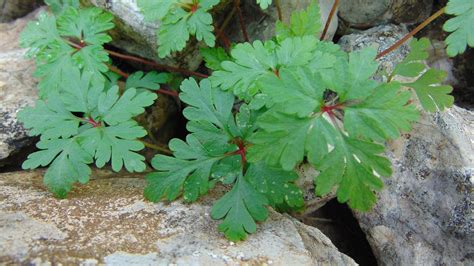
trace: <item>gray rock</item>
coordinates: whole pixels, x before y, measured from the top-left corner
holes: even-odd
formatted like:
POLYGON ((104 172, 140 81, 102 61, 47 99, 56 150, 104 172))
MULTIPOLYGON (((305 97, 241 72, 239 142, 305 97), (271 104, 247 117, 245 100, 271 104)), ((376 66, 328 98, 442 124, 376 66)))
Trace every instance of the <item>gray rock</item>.
MULTIPOLYGON (((156 52, 157 48, 157 41, 156 32, 159 27, 159 22, 146 22, 137 5, 136 0, 81 0, 82 5, 92 5, 100 7, 112 13, 115 17, 116 28, 111 33, 113 40, 112 44, 126 52, 150 59, 156 60, 160 63, 181 67, 193 70, 197 69, 201 62, 202 58, 199 53, 200 44, 194 41, 190 41, 184 51, 172 55, 164 59, 158 59, 156 52)), ((263 11, 255 4, 255 0, 244 0, 242 3, 242 9, 245 23, 247 27, 251 40, 264 40, 272 38, 274 34, 274 25, 278 18, 276 9, 274 5, 270 6, 267 10, 263 11)), ((295 10, 307 7, 312 0, 300 0, 296 1, 285 0, 281 1, 284 20, 289 20, 291 12, 295 10)), ((228 27, 227 27, 229 38, 234 41, 242 42, 240 25, 236 14, 228 27)), ((215 12, 214 21, 219 22, 223 21, 231 10, 225 6, 232 6, 226 1, 222 1, 219 7, 217 7, 215 12)), ((334 0, 320 0, 321 10, 321 20, 324 25, 334 0)), ((337 29, 337 19, 333 19, 325 39, 332 39, 337 29)))
MULTIPOLYGON (((242 10, 245 24, 246 24, 250 40, 267 40, 272 38, 275 33, 275 24, 278 19, 278 13, 274 3, 266 10, 261 10, 254 0, 243 0, 242 10)), ((292 11, 305 9, 313 0, 280 0, 283 20, 285 23, 289 23, 292 11)), ((319 0, 321 15, 320 19, 323 29, 326 22, 333 4, 335 0, 319 0)), ((240 25, 237 19, 237 15, 236 17, 230 26, 229 38, 234 41, 241 42, 243 41, 240 25)), ((332 40, 336 31, 338 26, 337 13, 331 23, 325 38, 327 40, 332 40)))
POLYGON ((31 138, 28 137, 25 130, 16 118, 17 112, 24 107, 28 105, 33 105, 36 99, 38 98, 36 89, 37 81, 32 75, 34 71, 34 62, 24 58, 26 50, 20 48, 18 44, 19 34, 30 20, 34 18, 36 12, 27 17, 19 19, 14 22, 0 24, 0 64, 0 160, 7 158, 11 153, 31 144, 31 138))
POLYGON ((11 21, 26 15, 41 5, 43 1, 39 0, 0 0, 0 23, 10 22, 11 21))
POLYGON ((354 28, 364 29, 389 22, 411 24, 420 23, 430 15, 433 4, 433 0, 380 0, 376 1, 368 0, 342 0, 339 9, 339 18, 348 26, 354 28))
POLYGON ((237 265, 241 264, 254 265, 268 264, 279 265, 355 265, 354 261, 337 250, 328 238, 317 229, 305 225, 288 216, 271 211, 269 219, 259 225, 257 233, 250 235, 246 241, 235 243, 228 241, 217 230, 218 221, 210 219, 210 206, 223 191, 219 189, 197 203, 187 204, 180 202, 154 204, 143 200, 142 193, 145 183, 141 175, 120 174, 103 171, 94 171, 93 178, 88 185, 75 187, 67 200, 56 200, 45 189, 41 183, 42 171, 0 174, 0 228, 17 228, 13 233, 0 230, 0 260, 8 264, 20 263, 37 265, 52 263, 94 265, 101 263, 112 265, 167 265, 171 264, 184 265, 237 265), (20 221, 13 217, 21 217, 20 221), (8 244, 8 252, 4 248, 8 244))
POLYGON ((59 230, 56 226, 36 220, 21 212, 6 212, 0 211, 0 244, 0 258, 5 257, 16 256, 21 260, 27 258, 28 250, 34 249, 37 242, 47 240, 53 241, 58 240, 63 240, 67 235, 59 230))
MULTIPOLYGON (((366 47, 376 47, 379 53, 388 48, 408 33, 406 27, 391 24, 375 27, 359 33, 354 33, 341 37, 338 43, 342 49, 348 52, 356 51, 366 47)), ((379 71, 385 70, 389 73, 391 72, 396 64, 403 60, 405 56, 409 53, 408 41, 399 48, 383 57, 378 60, 380 64, 379 71)))
MULTIPOLYGON (((378 203, 373 211, 366 213, 354 213, 367 237, 380 264, 385 265, 413 265, 472 264, 474 256, 474 236, 473 193, 474 155, 473 151, 474 129, 474 113, 458 107, 454 107, 442 113, 423 114, 422 119, 414 125, 413 131, 388 145, 389 150, 388 155, 392 162, 394 173, 390 179, 384 179, 386 188, 378 194, 378 203)), ((344 36, 340 42, 346 50, 356 50, 375 44, 379 45, 379 52, 389 46, 404 33, 401 27, 389 25, 374 28, 361 33, 344 36)), ((405 45, 382 59, 383 67, 390 71, 409 51, 409 47, 405 45)))
POLYGON ((302 212, 292 213, 292 215, 300 220, 305 219, 305 217, 311 216, 314 212, 336 197, 336 188, 330 193, 323 196, 317 196, 315 192, 314 180, 320 174, 310 163, 304 163, 297 167, 296 171, 299 176, 297 183, 298 187, 302 189, 304 197, 305 203, 305 210, 302 212))
POLYGON ((420 122, 416 124, 414 130, 389 146, 395 171, 392 178, 385 180, 386 188, 378 194, 379 199, 375 209, 368 213, 355 213, 362 228, 366 233, 377 258, 382 265, 441 265, 460 264, 469 265, 474 263, 474 237, 473 192, 474 156, 473 152, 474 126, 474 113, 454 106, 446 112, 433 114, 425 114, 420 122))
POLYGON ((157 55, 157 30, 160 26, 160 22, 151 22, 145 21, 143 16, 138 7, 136 0, 80 0, 83 5, 88 6, 93 5, 104 9, 112 13, 115 17, 114 23, 116 24, 116 28, 110 31, 113 40, 111 44, 131 54, 134 54, 145 58, 154 60, 159 63, 194 70, 198 68, 202 61, 199 51, 200 44, 192 38, 184 50, 161 60, 157 55))

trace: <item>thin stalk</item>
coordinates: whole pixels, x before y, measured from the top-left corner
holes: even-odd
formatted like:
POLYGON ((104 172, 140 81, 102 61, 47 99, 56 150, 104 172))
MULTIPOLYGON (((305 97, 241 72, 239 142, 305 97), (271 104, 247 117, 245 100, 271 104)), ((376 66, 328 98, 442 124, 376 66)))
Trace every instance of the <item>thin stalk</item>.
MULTIPOLYGON (((177 97, 179 96, 178 92, 164 89, 161 86, 160 89, 156 90, 156 93, 170 96, 177 97)), ((108 65, 108 67, 111 71, 116 73, 123 77, 124 78, 128 78, 129 76, 129 74, 112 65, 108 65)))
MULTIPOLYGON (((151 61, 135 56, 127 55, 123 54, 113 51, 105 49, 106 52, 111 56, 127 60, 132 61, 138 62, 143 64, 148 65, 160 70, 165 70, 171 72, 179 73, 184 75, 187 76, 193 76, 202 78, 206 78, 209 76, 208 75, 176 67, 161 64, 151 61)), ((66 40, 67 43, 78 50, 82 49, 84 47, 69 40, 66 40)))
POLYGON ((218 29, 219 31, 216 36, 216 38, 220 38, 222 34, 223 35, 226 28, 229 24, 231 20, 235 14, 236 10, 237 12, 237 8, 234 4, 234 6, 231 11, 225 19, 220 28, 218 29))
POLYGON ((159 90, 156 90, 156 93, 160 94, 167 95, 178 98, 179 97, 179 93, 175 91, 171 90, 167 90, 162 88, 161 86, 159 90))
POLYGON ((231 45, 231 43, 230 41, 222 30, 215 27, 216 37, 218 39, 221 41, 223 47, 227 50, 229 50, 231 45))
POLYGON ((140 140, 145 146, 146 147, 151 149, 156 150, 169 155, 172 155, 172 152, 168 149, 163 147, 157 146, 159 145, 154 144, 141 140, 140 140))
POLYGON ((237 10, 238 15, 241 28, 243 36, 245 41, 248 42, 250 41, 246 26, 244 22, 244 19, 241 11, 240 4, 240 0, 236 0, 235 2, 235 6, 237 10))
POLYGON ((390 53, 398 48, 417 33, 427 26, 427 25, 440 16, 445 13, 446 6, 432 15, 419 25, 409 33, 406 35, 401 39, 391 46, 377 55, 376 59, 378 59, 390 53))
POLYGON ((320 40, 324 40, 324 39, 326 35, 332 20, 339 4, 339 0, 335 0, 335 1, 332 7, 328 17, 322 34, 320 40))
POLYGON ((280 0, 275 0, 275 4, 277 11, 278 15, 278 19, 281 21, 283 21, 283 17, 282 12, 280 0))
POLYGON ((139 57, 129 55, 125 55, 120 53, 108 50, 104 50, 112 56, 115 57, 127 60, 138 62, 143 64, 148 65, 161 70, 166 70, 170 72, 173 72, 180 73, 186 76, 193 76, 202 78, 206 78, 209 76, 208 75, 201 73, 188 70, 176 67, 160 64, 157 63, 152 61, 149 61, 139 57))
POLYGON ((129 74, 112 65, 108 64, 107 65, 108 67, 110 71, 111 71, 118 74, 124 78, 127 79, 129 76, 129 74))

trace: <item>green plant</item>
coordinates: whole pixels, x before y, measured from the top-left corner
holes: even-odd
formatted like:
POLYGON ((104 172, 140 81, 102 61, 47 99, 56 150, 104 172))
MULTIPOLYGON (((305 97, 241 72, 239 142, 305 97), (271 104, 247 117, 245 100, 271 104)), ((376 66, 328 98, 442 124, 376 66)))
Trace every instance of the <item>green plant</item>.
POLYGON ((467 46, 474 47, 474 34, 473 30, 474 20, 474 1, 458 0, 450 0, 447 5, 446 10, 447 14, 455 15, 455 17, 448 20, 444 25, 443 29, 448 32, 452 33, 447 37, 446 42, 448 46, 447 51, 448 55, 455 56, 464 52, 467 46))
POLYGON ((122 95, 116 83, 118 77, 108 69, 109 57, 103 45, 112 39, 105 32, 113 27, 112 16, 97 8, 76 9, 79 4, 75 1, 48 1, 57 16, 41 13, 37 22, 30 22, 22 33, 20 41, 21 45, 29 48, 28 55, 35 58, 37 67, 35 75, 40 78, 39 93, 41 98, 34 108, 29 107, 19 112, 18 117, 32 136, 41 136, 41 140, 36 146, 41 150, 30 155, 23 165, 25 170, 50 165, 45 175, 44 181, 48 188, 58 197, 65 198, 75 182, 87 183, 91 171, 88 165, 95 161, 97 167, 102 167, 111 160, 113 170, 118 171, 124 166, 130 172, 145 170, 144 157, 136 152, 144 148, 144 144, 137 139, 146 136, 146 131, 134 121, 133 117, 144 112, 144 107, 150 106, 158 96, 150 91, 159 89, 159 84, 169 81, 168 75, 151 72, 144 76, 142 72, 133 73, 127 81, 126 90, 122 95))
MULTIPOLYGON (((154 146, 139 140, 147 132, 132 119, 156 100, 156 93, 176 96, 176 92, 163 90, 160 85, 171 82, 169 74, 152 72, 127 74, 111 65, 108 54, 145 63, 151 66, 201 78, 199 82, 192 77, 181 82, 179 98, 186 106, 182 113, 188 119, 186 140, 174 139, 169 143, 169 155, 156 155, 151 164, 156 171, 147 175, 146 198, 152 201, 182 199, 192 203, 219 184, 228 191, 212 206, 211 217, 224 220, 218 228, 231 240, 241 240, 256 230, 256 223, 266 220, 268 205, 280 211, 301 210, 304 206, 303 193, 295 182, 298 178, 294 168, 305 161, 321 172, 315 178, 316 194, 324 195, 336 188, 338 200, 357 210, 367 211, 376 203, 376 192, 384 187, 381 177, 389 177, 392 172, 390 161, 384 156, 384 143, 411 129, 411 123, 417 121, 421 108, 431 112, 444 110, 452 105, 451 86, 440 85, 446 75, 441 71, 427 68, 424 62, 429 44, 428 39, 412 40, 410 54, 391 71, 381 69, 376 59, 395 49, 445 10, 440 10, 419 27, 388 49, 379 53, 372 47, 348 53, 332 42, 317 40, 322 25, 312 22, 320 14, 316 0, 305 10, 294 12, 288 25, 278 21, 273 40, 248 42, 226 47, 216 47, 211 15, 207 12, 218 4, 217 0, 156 1, 138 0, 148 19, 161 21, 158 54, 163 56, 182 49, 191 34, 211 47, 201 49, 206 65, 213 72, 209 77, 204 74, 167 66, 106 50, 103 45, 112 39, 105 32, 113 27, 111 16, 96 8, 79 9, 76 1, 48 0, 54 15, 42 14, 37 22, 30 23, 22 35, 21 42, 37 60, 41 99, 34 108, 27 108, 19 113, 19 118, 32 135, 40 135, 39 151, 30 155, 23 168, 32 168, 50 165, 45 175, 45 183, 58 197, 65 197, 75 182, 86 183, 91 172, 88 165, 94 162, 98 168, 111 161, 113 170, 143 171, 146 167, 143 156, 136 153, 146 145, 154 146), (124 90, 117 88, 118 78, 127 78, 124 90), (401 83, 393 79, 397 76, 412 78, 411 82, 401 83), (178 32, 182 34, 171 39, 170 32, 178 32)), ((465 2, 453 0, 448 5, 448 12, 459 15, 454 22, 447 22, 447 30, 454 31, 455 37, 448 37, 448 53, 461 52, 464 36, 469 46, 472 35, 462 22, 469 21, 471 13, 457 11, 465 2)), ((257 1, 264 9, 272 1, 257 1)))

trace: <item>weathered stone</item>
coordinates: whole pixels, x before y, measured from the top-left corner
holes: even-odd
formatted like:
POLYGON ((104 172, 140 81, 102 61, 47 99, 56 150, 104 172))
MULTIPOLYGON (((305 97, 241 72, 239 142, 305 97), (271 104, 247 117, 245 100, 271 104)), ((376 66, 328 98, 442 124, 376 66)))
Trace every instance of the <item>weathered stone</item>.
POLYGON ((112 44, 117 47, 131 54, 138 55, 145 58, 151 59, 163 64, 186 68, 187 69, 194 70, 198 68, 202 61, 199 51, 200 44, 192 38, 185 49, 178 53, 174 53, 166 58, 162 59, 158 58, 157 53, 157 30, 160 26, 160 22, 152 22, 146 21, 137 4, 137 0, 81 0, 81 3, 86 6, 94 5, 110 12, 115 16, 114 24, 116 24, 115 29, 111 30, 110 33, 113 39, 112 44))
MULTIPOLYGON (((385 265, 453 264, 459 263, 468 265, 474 263, 474 217, 472 212, 474 161, 473 145, 474 133, 474 113, 455 106, 445 112, 432 114, 423 113, 421 121, 414 125, 414 130, 388 145, 388 155, 393 165, 394 173, 390 179, 384 179, 386 186, 378 195, 378 203, 373 211, 366 213, 354 213, 367 237, 380 264, 385 265)), ((340 42, 346 50, 356 50, 375 44, 379 45, 379 52, 392 44, 394 40, 386 38, 380 39, 386 32, 396 32, 397 26, 380 26, 361 33, 344 36, 340 42)), ((410 51, 406 45, 381 59, 384 68, 389 72, 410 51)), ((403 30, 396 34, 395 40, 403 34, 403 30)))
POLYGON ((10 22, 11 21, 26 15, 42 4, 43 0, 0 0, 0 23, 10 22))
POLYGON ((93 178, 89 184, 75 187, 67 200, 57 200, 47 192, 41 183, 41 171, 0 174, 0 181, 0 260, 5 263, 30 263, 35 264, 46 263, 79 264, 95 265, 102 262, 111 265, 149 264, 208 265, 236 265, 240 264, 255 265, 265 264, 284 265, 310 265, 319 264, 342 265, 355 265, 354 261, 337 250, 326 236, 316 229, 302 224, 289 216, 272 211, 268 220, 260 224, 257 233, 250 235, 246 241, 236 243, 230 242, 217 232, 217 222, 210 218, 210 206, 223 191, 214 192, 197 203, 187 204, 180 202, 154 204, 143 200, 142 195, 145 181, 137 175, 112 173, 104 171, 94 171, 93 178), (15 228, 8 232, 7 228, 15 228))
MULTIPOLYGON (((254 0, 243 0, 242 11, 247 30, 251 41, 260 40, 267 40, 272 38, 275 34, 275 24, 278 20, 278 12, 276 7, 273 3, 267 10, 261 10, 254 0)), ((285 23, 289 23, 292 11, 299 10, 306 8, 313 0, 300 0, 296 1, 292 0, 280 0, 283 20, 285 23)), ((335 0, 319 0, 321 15, 320 19, 323 29, 328 17, 333 4, 335 0)), ((237 17, 236 15, 233 23, 229 26, 230 30, 229 34, 229 38, 234 41, 242 42, 243 38, 237 17)), ((337 29, 338 25, 337 15, 336 13, 333 20, 332 20, 325 38, 327 40, 332 40, 337 29)))
POLYGON ((32 60, 25 59, 25 54, 26 50, 20 48, 18 44, 19 34, 30 20, 34 18, 36 12, 25 18, 19 19, 13 22, 0 24, 0 64, 0 161, 8 157, 12 153, 30 144, 32 139, 28 137, 25 130, 16 118, 17 112, 24 107, 28 105, 33 105, 35 101, 38 97, 36 88, 37 80, 33 78, 34 64, 32 60))
POLYGON ((474 239, 473 192, 474 156, 473 152, 474 126, 474 113, 457 107, 454 107, 442 113, 424 114, 422 120, 416 124, 414 130, 399 140, 389 145, 394 171, 393 177, 385 180, 385 189, 378 194, 378 203, 372 212, 355 214, 362 228, 367 234, 368 239, 379 262, 383 265, 439 265, 460 264, 469 265, 474 263, 474 239))
POLYGON ((363 29, 390 22, 412 24, 421 22, 429 16, 431 12, 433 4, 433 0, 380 0, 376 1, 368 0, 342 0, 339 9, 339 17, 348 27, 363 29))
MULTIPOLYGON (((113 45, 130 53, 154 60, 164 64, 182 67, 193 70, 197 69, 202 60, 199 50, 200 44, 195 41, 190 41, 187 46, 182 52, 176 53, 164 59, 159 59, 156 54, 157 46, 157 38, 156 33, 159 26, 159 22, 149 22, 145 21, 143 15, 138 8, 136 0, 81 0, 82 5, 92 5, 100 7, 112 13, 115 17, 116 28, 110 32, 113 38, 113 45)), ((245 23, 252 41, 257 39, 264 40, 271 39, 274 35, 274 26, 278 18, 277 11, 274 5, 270 6, 267 10, 262 11, 259 6, 255 4, 255 0, 246 0, 242 2, 242 9, 245 23)), ((292 11, 304 8, 308 6, 311 0, 292 1, 288 0, 281 1, 284 20, 288 21, 292 11)), ((240 25, 236 14, 234 18, 226 30, 231 40, 240 42, 242 41, 240 25)), ((232 1, 224 1, 216 8, 214 19, 215 22, 223 21, 226 16, 231 12, 227 6, 231 6, 232 1), (225 13, 221 11, 225 9, 225 13)), ((322 25, 324 25, 328 16, 334 0, 320 0, 322 25)), ((333 19, 325 39, 332 39, 337 28, 337 19, 333 19)))
MULTIPOLYGON (((408 33, 406 27, 391 24, 376 27, 357 33, 346 35, 341 38, 338 43, 342 49, 348 52, 356 51, 366 47, 376 47, 379 53, 388 48, 408 33)), ((377 60, 380 64, 379 71, 385 70, 389 73, 392 71, 395 65, 403 60, 409 51, 409 41, 395 51, 377 60)))
POLYGON ((299 212, 291 214, 295 217, 299 219, 303 219, 325 205, 328 202, 336 197, 335 190, 323 196, 317 196, 315 192, 315 188, 314 183, 319 173, 311 164, 307 163, 303 163, 295 170, 299 176, 297 183, 298 187, 302 189, 304 197, 305 203, 305 208, 304 212, 299 212))

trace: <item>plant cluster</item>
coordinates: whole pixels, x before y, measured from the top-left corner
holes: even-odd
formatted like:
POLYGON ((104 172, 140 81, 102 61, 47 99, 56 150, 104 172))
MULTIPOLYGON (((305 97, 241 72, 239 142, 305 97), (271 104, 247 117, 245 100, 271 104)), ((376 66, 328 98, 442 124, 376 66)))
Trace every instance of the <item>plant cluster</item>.
MULTIPOLYGON (((320 173, 314 177, 317 196, 336 190, 338 200, 357 210, 367 211, 376 203, 376 192, 384 187, 381 177, 389 177, 392 172, 390 161, 384 156, 384 143, 411 129, 411 124, 417 120, 421 109, 431 112, 444 110, 452 105, 451 87, 441 84, 445 77, 444 72, 426 67, 428 39, 411 41, 411 52, 391 71, 381 69, 376 59, 389 51, 378 53, 372 47, 353 52, 344 52, 337 44, 317 39, 323 25, 313 21, 320 16, 318 4, 314 1, 307 9, 293 13, 289 24, 277 22, 275 36, 272 40, 238 43, 230 48, 214 47, 216 37, 210 12, 219 0, 179 0, 165 1, 137 0, 146 20, 160 20, 158 55, 162 57, 183 49, 191 35, 211 47, 200 50, 211 75, 198 81, 192 77, 181 82, 179 98, 186 106, 183 111, 189 133, 185 140, 173 139, 168 145, 173 156, 158 154, 150 163, 156 171, 147 175, 146 198, 152 201, 183 199, 187 202, 195 202, 218 184, 229 189, 212 207, 211 217, 223 220, 218 229, 232 240, 241 240, 257 229, 256 223, 264 221, 268 215, 268 206, 280 211, 301 210, 304 206, 303 191, 295 184, 298 177, 294 169, 303 162, 313 165, 320 173), (395 82, 396 75, 411 78, 411 82, 395 82)), ((146 167, 143 156, 138 153, 145 146, 140 140, 147 132, 132 119, 154 102, 158 94, 171 94, 160 87, 171 80, 169 74, 156 72, 125 74, 113 66, 103 45, 112 40, 106 32, 113 27, 112 16, 97 8, 79 8, 77 1, 47 0, 54 15, 42 14, 37 21, 29 24, 21 36, 22 45, 29 48, 29 55, 35 57, 38 68, 36 74, 41 80, 39 87, 41 98, 36 105, 20 112, 19 118, 32 135, 40 135, 39 151, 30 155, 22 166, 27 169, 50 165, 44 177, 45 184, 59 197, 65 197, 75 182, 87 183, 91 171, 88 165, 94 162, 100 168, 111 162, 112 170, 144 171, 146 167), (127 79, 125 89, 117 87, 118 74, 127 79)), ((445 29, 453 33, 447 38, 448 53, 453 56, 464 51, 467 45, 474 46, 472 29, 467 24, 474 16, 474 6, 461 0, 450 0, 446 11, 457 16, 446 23, 445 29)), ((189 71, 177 71, 183 73, 203 77, 207 75, 189 71)), ((263 9, 272 1, 256 0, 263 9)))

